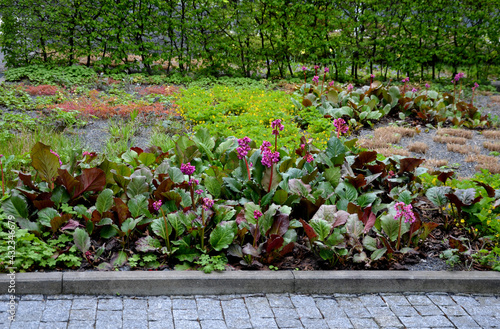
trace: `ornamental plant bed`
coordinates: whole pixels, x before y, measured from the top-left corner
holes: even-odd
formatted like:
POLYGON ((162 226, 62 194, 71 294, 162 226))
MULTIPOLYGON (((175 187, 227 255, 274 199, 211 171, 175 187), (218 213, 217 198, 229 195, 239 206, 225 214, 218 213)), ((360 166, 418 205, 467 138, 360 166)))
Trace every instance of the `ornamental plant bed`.
MULTIPOLYGON (((234 137, 212 136, 202 122, 193 133, 176 136, 167 150, 156 146, 130 148, 114 159, 108 159, 105 154, 76 150, 63 160, 50 146, 38 141, 29 152, 30 166, 15 172, 16 179, 2 184, 1 210, 2 242, 11 237, 16 240, 16 258, 10 258, 7 244, 0 245, 2 270, 12 265, 26 271, 144 269, 160 270, 200 269, 206 272, 229 269, 254 270, 294 269, 305 270, 332 269, 408 269, 424 260, 431 264, 443 258, 450 265, 459 264, 458 269, 499 270, 500 196, 500 177, 483 172, 468 180, 456 180, 451 170, 431 171, 423 167, 424 159, 415 157, 385 156, 358 146, 356 138, 346 138, 351 130, 362 130, 363 122, 392 116, 424 123, 452 122, 460 106, 449 96, 420 94, 393 87, 372 84, 355 90, 352 86, 344 89, 334 84, 325 88, 317 82, 299 87, 294 102, 298 119, 284 121, 278 118, 260 127, 260 133, 272 137, 271 142, 243 136, 234 137), (320 118, 333 121, 334 132, 322 144, 309 137, 307 129, 320 124, 303 115, 314 111, 320 114, 320 118), (293 147, 291 135, 283 146, 280 140, 287 131, 285 125, 294 125, 303 134, 293 147), (440 108, 441 114, 429 117, 434 108, 440 108), (428 115, 423 119, 418 113, 425 110, 428 115), (417 106, 416 119, 412 106, 417 106)), ((471 125, 491 125, 480 112, 470 110, 472 116, 459 118, 471 125)), ((186 119, 190 116, 180 101, 179 109, 186 119)), ((236 117, 247 110, 240 105, 241 113, 231 115, 236 117)))

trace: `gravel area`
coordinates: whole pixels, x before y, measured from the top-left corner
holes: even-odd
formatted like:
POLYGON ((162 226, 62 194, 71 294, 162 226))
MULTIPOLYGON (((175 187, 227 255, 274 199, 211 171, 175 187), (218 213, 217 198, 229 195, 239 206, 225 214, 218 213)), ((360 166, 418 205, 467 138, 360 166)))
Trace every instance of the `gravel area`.
MULTIPOLYGON (((413 137, 403 137, 400 142, 393 145, 407 150, 408 146, 416 142, 424 143, 428 145, 428 149, 425 154, 410 152, 413 157, 438 160, 448 160, 448 167, 453 169, 460 177, 472 177, 476 171, 477 162, 466 162, 465 160, 469 154, 462 154, 448 151, 446 144, 434 142, 433 139, 436 135, 437 130, 421 127, 421 132, 413 137)), ((480 109, 482 113, 487 113, 500 118, 500 96, 481 95, 476 97, 475 103, 480 109)), ((478 131, 472 129, 473 137, 467 140, 467 145, 479 149, 481 155, 489 155, 490 151, 483 147, 484 141, 493 141, 487 139, 478 131)), ((371 129, 361 129, 358 138, 365 138, 373 136, 374 131, 371 129)), ((386 124, 376 124, 375 128, 385 127, 390 125, 386 124)), ((496 157, 498 158, 500 162, 500 157, 496 157)))

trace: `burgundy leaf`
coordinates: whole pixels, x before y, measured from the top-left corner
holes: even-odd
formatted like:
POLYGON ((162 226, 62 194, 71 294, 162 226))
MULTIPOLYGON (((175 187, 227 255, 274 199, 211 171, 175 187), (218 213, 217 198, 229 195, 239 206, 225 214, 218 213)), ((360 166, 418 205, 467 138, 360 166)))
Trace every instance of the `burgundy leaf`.
MULTIPOLYGON (((97 192, 102 191, 106 184, 106 177, 104 171, 100 169, 96 168, 91 168, 89 169, 84 169, 81 175, 76 178, 79 182, 74 192, 73 198, 75 198, 87 191, 92 191, 97 192)), ((69 189, 66 190, 70 191, 69 189)))
POLYGON ((490 185, 477 181, 473 181, 480 186, 484 187, 487 193, 488 197, 493 198, 495 197, 495 191, 490 185))
POLYGON ((351 167, 354 169, 362 168, 365 164, 375 161, 377 157, 377 152, 375 151, 364 151, 366 152, 361 152, 356 158, 354 163, 351 167))
POLYGON ((67 224, 62 227, 61 230, 73 230, 77 228, 78 227, 83 226, 80 223, 72 219, 70 219, 67 223, 67 224))
POLYGON ((300 219, 300 221, 302 224, 305 232, 307 236, 311 242, 315 240, 318 236, 317 234, 311 226, 306 222, 302 219, 300 219))
POLYGON ((406 172, 412 172, 421 164, 425 161, 424 159, 410 158, 405 158, 400 160, 400 167, 399 174, 402 174, 406 172))
POLYGON ((284 241, 283 237, 280 236, 275 234, 272 234, 270 238, 267 242, 267 246, 266 251, 268 254, 275 250, 277 251, 278 249, 282 247, 284 241))

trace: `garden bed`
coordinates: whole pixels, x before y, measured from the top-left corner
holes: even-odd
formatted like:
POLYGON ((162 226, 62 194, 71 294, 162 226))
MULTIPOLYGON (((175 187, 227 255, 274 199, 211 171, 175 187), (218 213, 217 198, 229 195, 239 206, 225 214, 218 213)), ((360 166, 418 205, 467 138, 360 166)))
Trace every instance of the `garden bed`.
MULTIPOLYGON (((156 270, 201 269, 207 272, 218 270, 443 270, 487 270, 499 267, 500 199, 499 175, 493 176, 486 172, 473 175, 483 167, 498 173, 497 120, 487 121, 483 115, 456 116, 455 106, 462 107, 466 113, 476 113, 465 101, 450 103, 450 95, 420 93, 380 86, 358 88, 335 85, 325 91, 317 86, 305 84, 291 107, 290 95, 262 88, 242 90, 222 86, 208 89, 194 87, 180 92, 175 88, 121 84, 109 79, 99 84, 101 92, 73 89, 61 93, 52 88, 37 88, 49 95, 27 97, 21 89, 7 91, 18 103, 2 108, 2 113, 25 113, 26 107, 31 106, 30 118, 43 115, 49 128, 51 119, 58 120, 60 139, 75 140, 55 151, 46 140, 33 140, 24 156, 8 156, 2 161, 12 169, 22 169, 25 173, 7 172, 7 194, 2 200, 2 224, 6 230, 16 229, 17 259, 12 263, 28 271, 73 271, 151 269, 156 270), (436 106, 451 113, 470 129, 453 129, 444 112, 431 116, 425 106, 436 106), (448 163, 426 163, 423 158, 448 159, 448 163), (411 105, 425 115, 425 120, 412 114, 411 105), (365 128, 378 121, 373 130, 365 128), (365 100, 376 98, 381 104, 365 100), (432 121, 441 122, 439 129, 432 121)), ((479 96, 474 102, 492 117, 500 113, 497 96, 479 96)), ((27 132, 11 126, 10 130, 23 137, 27 132)), ((2 257, 2 265, 7 265, 9 260, 2 257)))

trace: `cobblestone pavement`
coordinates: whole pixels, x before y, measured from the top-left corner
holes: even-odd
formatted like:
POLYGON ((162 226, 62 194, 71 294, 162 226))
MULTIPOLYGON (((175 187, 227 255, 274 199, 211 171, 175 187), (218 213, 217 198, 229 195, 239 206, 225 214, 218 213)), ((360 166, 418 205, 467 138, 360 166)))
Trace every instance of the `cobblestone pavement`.
POLYGON ((248 295, 136 297, 59 295, 55 296, 31 295, 16 297, 14 322, 9 321, 9 295, 0 295, 0 328, 45 328, 49 329, 66 328, 139 328, 213 329, 232 328, 242 329, 247 328, 312 328, 316 329, 327 328, 475 328, 500 328, 500 296, 488 295, 473 295, 428 293, 428 294, 305 295, 283 294, 258 294, 248 295))

